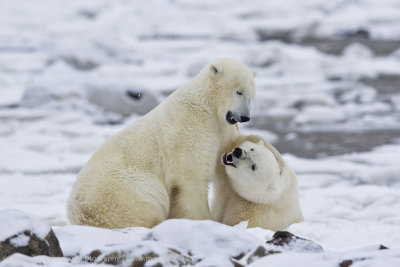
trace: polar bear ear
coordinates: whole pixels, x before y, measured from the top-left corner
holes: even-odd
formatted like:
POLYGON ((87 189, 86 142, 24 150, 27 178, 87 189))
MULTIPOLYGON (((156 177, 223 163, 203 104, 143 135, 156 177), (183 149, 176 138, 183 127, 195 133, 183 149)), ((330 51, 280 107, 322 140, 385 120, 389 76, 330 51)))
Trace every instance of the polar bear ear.
POLYGON ((251 73, 252 71, 253 78, 257 77, 258 73, 258 70, 252 70, 251 73))
POLYGON ((220 75, 223 71, 222 67, 215 64, 211 64, 210 67, 210 73, 211 77, 216 77, 220 75))
POLYGON ((257 143, 260 145, 263 145, 264 147, 264 142, 265 141, 261 140, 257 143))

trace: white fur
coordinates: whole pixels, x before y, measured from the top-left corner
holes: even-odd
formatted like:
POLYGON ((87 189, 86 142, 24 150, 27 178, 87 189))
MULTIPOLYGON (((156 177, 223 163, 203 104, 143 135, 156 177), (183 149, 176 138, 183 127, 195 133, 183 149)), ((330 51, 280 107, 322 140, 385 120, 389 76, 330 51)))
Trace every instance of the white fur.
POLYGON ((215 182, 215 194, 213 202, 213 217, 217 220, 229 225, 234 225, 245 220, 249 220, 248 227, 260 227, 272 230, 281 230, 286 228, 291 224, 304 220, 299 203, 297 181, 294 173, 291 169, 283 160, 278 152, 268 143, 260 137, 254 136, 240 136, 232 145, 231 150, 239 146, 243 151, 243 155, 238 159, 234 157, 234 163, 237 167, 231 166, 224 166, 226 172, 225 176, 218 177, 215 182), (256 166, 255 171, 251 170, 254 163, 256 166))
POLYGON ((151 227, 168 218, 210 219, 211 217, 207 201, 207 189, 209 181, 217 175, 219 157, 229 140, 238 135, 237 126, 229 124, 226 120, 226 115, 229 110, 240 115, 245 111, 255 94, 253 73, 239 61, 225 58, 217 60, 203 68, 195 78, 172 94, 153 110, 113 137, 100 147, 79 174, 72 191, 68 205, 68 216, 71 223, 111 228, 119 228, 137 226, 151 227), (243 96, 237 96, 237 90, 243 90, 243 96))

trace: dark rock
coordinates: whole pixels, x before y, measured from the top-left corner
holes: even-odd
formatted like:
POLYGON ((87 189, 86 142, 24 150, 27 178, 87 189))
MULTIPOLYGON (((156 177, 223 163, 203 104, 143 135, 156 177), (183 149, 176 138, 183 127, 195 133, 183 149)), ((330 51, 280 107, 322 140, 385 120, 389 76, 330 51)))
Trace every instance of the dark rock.
POLYGON ((134 267, 155 266, 162 266, 167 260, 170 265, 183 266, 190 266, 195 264, 201 261, 201 259, 195 258, 189 255, 184 254, 176 249, 170 248, 167 249, 165 254, 160 255, 154 252, 147 253, 142 255, 134 253, 139 248, 141 248, 141 244, 135 247, 131 247, 124 250, 110 252, 108 253, 104 253, 100 250, 96 249, 86 256, 82 257, 83 262, 84 261, 96 263, 102 263, 112 265, 124 265, 134 267))
MULTIPOLYGON (((106 255, 102 258, 100 262, 103 263, 113 265, 117 265, 121 263, 127 259, 127 258, 126 254, 122 251, 123 252, 113 252, 106 255)), ((92 251, 91 255, 93 253, 92 251)))
POLYGON ((262 246, 258 246, 255 251, 250 254, 250 255, 247 259, 247 264, 250 264, 255 261, 263 257, 274 254, 280 253, 280 251, 268 250, 264 249, 266 248, 262 246))
POLYGON ((384 250, 389 249, 389 248, 383 245, 380 245, 378 249, 380 250, 384 250))
MULTIPOLYGON (((148 254, 142 256, 144 257, 139 258, 135 258, 131 265, 131 267, 144 267, 147 261, 154 259, 159 257, 159 255, 154 253, 150 253, 148 254)), ((153 265, 154 267, 158 266, 162 266, 163 265, 159 263, 155 263, 157 264, 153 265)))
POLYGON ((51 229, 48 234, 44 239, 40 238, 34 233, 29 230, 25 230, 23 233, 19 233, 11 236, 0 243, 0 261, 11 255, 15 253, 20 253, 25 255, 30 256, 44 255, 54 257, 62 257, 63 255, 57 238, 51 229), (27 239, 27 244, 22 246, 18 246, 13 243, 13 238, 15 241, 15 238, 22 239, 27 239))
POLYGON ((272 245, 284 247, 287 250, 303 251, 312 252, 322 252, 323 250, 322 246, 310 240, 304 239, 286 231, 278 231, 273 235, 273 239, 269 241, 267 241, 267 244, 272 244, 272 245))
POLYGON ((97 250, 92 251, 89 255, 88 260, 90 262, 95 262, 100 255, 101 255, 101 251, 97 249, 97 250))
POLYGON ((234 267, 244 267, 244 265, 239 262, 239 261, 232 258, 230 260, 234 267))
POLYGON ((368 39, 370 38, 370 34, 368 30, 362 28, 351 31, 348 31, 344 32, 341 34, 340 35, 345 38, 359 38, 368 39))
POLYGON ((348 267, 352 265, 353 263, 353 261, 351 260, 345 260, 340 263, 339 264, 340 267, 348 267))
POLYGON ((357 259, 353 259, 343 260, 343 261, 339 263, 339 267, 348 267, 352 265, 352 264, 356 262, 363 261, 370 259, 371 258, 355 258, 357 259))
POLYGON ((100 65, 98 62, 96 62, 86 59, 82 59, 72 56, 64 56, 63 58, 64 62, 65 62, 75 69, 83 71, 87 71, 95 69, 100 65))
POLYGON ((124 116, 128 116, 135 113, 140 115, 144 115, 158 105, 160 101, 157 94, 148 90, 141 88, 138 86, 127 86, 115 83, 106 83, 108 84, 94 85, 90 85, 87 96, 89 101, 96 105, 101 107, 108 111, 111 111, 120 114, 124 116))
POLYGON ((258 34, 258 38, 260 41, 279 40, 286 43, 290 43, 294 42, 294 37, 295 33, 294 29, 280 30, 276 30, 260 28, 257 28, 256 31, 257 36, 258 34))

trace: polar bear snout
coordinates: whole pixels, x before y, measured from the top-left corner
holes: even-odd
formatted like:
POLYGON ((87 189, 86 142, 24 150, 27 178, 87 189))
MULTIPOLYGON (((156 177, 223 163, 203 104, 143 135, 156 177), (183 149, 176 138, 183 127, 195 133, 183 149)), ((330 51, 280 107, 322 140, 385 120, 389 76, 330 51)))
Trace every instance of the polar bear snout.
POLYGON ((250 117, 246 116, 241 116, 240 121, 241 122, 248 122, 250 119, 250 117))
POLYGON ((228 111, 226 115, 226 119, 229 124, 236 124, 238 122, 248 122, 250 119, 249 115, 239 115, 238 113, 230 111, 228 111))
POLYGON ((237 123, 239 119, 237 117, 239 116, 234 115, 236 114, 231 111, 228 111, 226 115, 226 121, 230 124, 235 124, 237 123))
POLYGON ((232 153, 233 152, 228 152, 230 153, 224 153, 221 158, 221 160, 223 164, 223 165, 228 166, 232 166, 236 168, 237 167, 234 161, 234 159, 232 153))
POLYGON ((242 149, 240 148, 235 148, 232 153, 234 157, 239 158, 240 158, 243 153, 242 149))

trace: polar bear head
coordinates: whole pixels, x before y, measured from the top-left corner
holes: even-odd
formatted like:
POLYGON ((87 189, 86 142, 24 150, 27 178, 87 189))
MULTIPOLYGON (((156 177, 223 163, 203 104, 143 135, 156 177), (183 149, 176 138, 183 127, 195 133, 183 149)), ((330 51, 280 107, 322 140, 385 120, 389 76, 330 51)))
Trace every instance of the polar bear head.
POLYGON ((250 102, 255 96, 255 89, 254 78, 257 73, 248 69, 244 64, 237 60, 229 58, 221 58, 211 63, 203 69, 203 72, 208 72, 207 75, 210 81, 211 97, 216 104, 218 116, 230 124, 235 124, 238 122, 246 122, 250 120, 250 102))
POLYGON ((235 192, 243 198, 251 202, 262 204, 270 204, 279 199, 285 186, 286 181, 281 176, 281 172, 280 167, 273 153, 265 146, 262 140, 257 143, 255 143, 248 141, 243 142, 240 146, 235 148, 230 152, 222 155, 222 162, 225 167, 229 180, 235 192))

